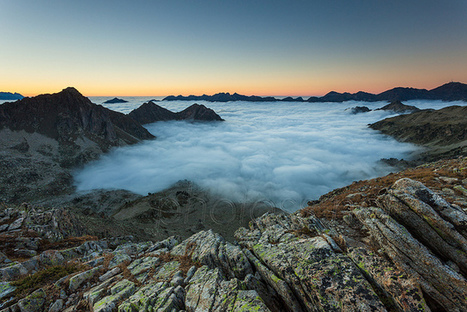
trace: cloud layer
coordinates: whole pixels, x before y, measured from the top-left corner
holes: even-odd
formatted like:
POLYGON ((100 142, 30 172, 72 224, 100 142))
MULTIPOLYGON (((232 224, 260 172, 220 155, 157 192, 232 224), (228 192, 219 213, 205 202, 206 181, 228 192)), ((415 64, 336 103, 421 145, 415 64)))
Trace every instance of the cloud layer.
MULTIPOLYGON (((390 169, 377 163, 379 159, 392 157, 403 158, 416 149, 413 145, 399 143, 368 128, 368 124, 389 116, 389 112, 377 111, 354 115, 344 109, 362 104, 374 109, 387 103, 360 103, 356 102, 311 104, 305 103, 255 103, 235 102, 230 103, 203 103, 220 114, 227 121, 220 123, 192 123, 177 121, 155 123, 146 127, 159 139, 134 146, 116 149, 76 173, 75 180, 78 190, 89 190, 97 188, 112 188, 125 189, 142 194, 164 190, 180 180, 190 180, 207 189, 221 195, 226 199, 235 201, 270 200, 280 207, 292 210, 304 205, 307 200, 314 199, 335 188, 347 185, 353 181, 370 178, 388 173, 390 169)), ((192 104, 187 102, 161 103, 174 111, 178 111, 192 104)), ((441 102, 409 102, 421 108, 447 106, 441 102)), ((129 103, 120 107, 115 105, 110 108, 127 112, 129 103)))

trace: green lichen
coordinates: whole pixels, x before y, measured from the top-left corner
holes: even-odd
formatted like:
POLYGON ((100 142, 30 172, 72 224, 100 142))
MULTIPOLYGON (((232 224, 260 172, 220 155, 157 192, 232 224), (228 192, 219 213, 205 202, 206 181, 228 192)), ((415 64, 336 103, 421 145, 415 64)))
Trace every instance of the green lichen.
POLYGON ((60 265, 52 266, 25 277, 17 281, 11 282, 11 285, 17 287, 15 291, 15 295, 21 297, 30 292, 40 288, 44 286, 55 282, 63 277, 81 270, 84 268, 82 265, 74 264, 66 264, 60 265))

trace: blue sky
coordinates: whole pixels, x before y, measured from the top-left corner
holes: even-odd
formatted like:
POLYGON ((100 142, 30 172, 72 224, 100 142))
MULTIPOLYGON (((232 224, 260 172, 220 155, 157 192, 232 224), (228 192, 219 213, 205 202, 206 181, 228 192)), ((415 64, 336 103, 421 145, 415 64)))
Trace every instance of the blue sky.
POLYGON ((359 1, 177 1, 85 1, 0 0, 0 69, 0 89, 32 95, 47 92, 55 92, 72 85, 86 95, 129 95, 210 94, 223 91, 263 95, 321 95, 331 90, 355 92, 359 90, 378 92, 397 86, 409 86, 431 88, 449 81, 467 82, 467 1, 456 0, 392 1, 373 0, 359 1))

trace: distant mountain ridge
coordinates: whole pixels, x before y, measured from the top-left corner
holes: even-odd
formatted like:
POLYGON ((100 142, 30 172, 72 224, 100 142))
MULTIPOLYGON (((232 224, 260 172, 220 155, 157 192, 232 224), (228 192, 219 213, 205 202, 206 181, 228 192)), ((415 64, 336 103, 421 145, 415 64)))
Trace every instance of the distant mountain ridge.
POLYGON ((419 99, 451 101, 459 101, 457 100, 467 101, 467 84, 456 82, 450 82, 431 90, 406 87, 398 87, 376 94, 360 91, 356 93, 350 93, 346 92, 342 93, 332 91, 321 97, 311 97, 306 100, 300 97, 295 98, 289 97, 282 99, 278 99, 274 97, 247 96, 236 93, 232 94, 228 93, 218 93, 210 96, 208 95, 197 96, 193 95, 185 96, 180 95, 176 96, 171 95, 163 99, 163 101, 198 101, 221 102, 238 101, 261 102, 289 101, 300 102, 341 102, 353 100, 370 102, 381 101, 403 101, 419 99))
POLYGON ((6 92, 0 92, 0 100, 18 100, 24 98, 24 96, 20 94, 15 92, 16 93, 6 92))

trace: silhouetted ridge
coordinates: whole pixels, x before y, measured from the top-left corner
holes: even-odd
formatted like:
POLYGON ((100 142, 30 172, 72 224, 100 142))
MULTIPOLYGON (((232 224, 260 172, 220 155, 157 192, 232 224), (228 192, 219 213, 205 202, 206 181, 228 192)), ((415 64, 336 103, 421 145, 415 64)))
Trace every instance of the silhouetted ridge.
POLYGON ((176 114, 158 105, 151 101, 143 104, 138 108, 130 112, 128 115, 136 121, 142 124, 146 124, 158 121, 164 121, 173 120, 177 119, 176 114))
POLYGON ((223 121, 223 119, 211 109, 203 105, 194 104, 180 112, 176 113, 170 111, 156 104, 151 101, 145 103, 138 108, 130 112, 128 115, 136 121, 142 124, 146 124, 155 122, 159 121, 178 120, 203 121, 223 121))
POLYGON ((182 111, 177 113, 176 114, 178 120, 186 120, 219 121, 223 121, 223 119, 211 109, 206 107, 207 106, 196 104, 194 104, 182 111))
MULTIPOLYGON (((402 101, 420 99, 451 101, 462 100, 467 101, 467 85, 459 82, 452 82, 431 90, 403 87, 398 87, 376 94, 360 91, 356 93, 351 93, 347 92, 341 93, 332 91, 321 97, 310 97, 305 102, 328 102, 361 101, 371 102, 380 101, 402 101)), ((185 96, 180 95, 176 96, 171 95, 163 99, 163 101, 200 101, 221 102, 238 101, 261 102, 286 101, 289 102, 304 102, 305 100, 300 97, 294 98, 288 97, 281 100, 273 97, 247 96, 238 94, 222 93, 218 93, 211 96, 206 95, 198 96, 193 95, 185 96)))
POLYGON ((20 94, 15 92, 16 93, 6 92, 0 92, 0 100, 18 100, 24 98, 24 96, 20 94))
POLYGON ((430 90, 430 94, 434 97, 447 101, 455 101, 460 100, 467 101, 467 85, 459 82, 452 82, 443 85, 434 89, 430 90))
POLYGON ((179 100, 188 101, 199 101, 220 102, 239 101, 260 102, 273 101, 277 101, 277 99, 273 97, 248 96, 238 94, 238 93, 231 94, 229 93, 218 93, 211 96, 203 94, 202 96, 197 96, 193 95, 185 96, 180 95, 176 96, 171 95, 163 99, 163 101, 175 101, 179 100))
POLYGON ((82 95, 75 88, 69 87, 58 93, 41 95, 30 98, 25 98, 16 102, 0 105, 0 128, 8 128, 12 130, 24 130, 30 133, 36 132, 61 142, 73 142, 80 137, 85 137, 97 143, 103 150, 107 150, 109 147, 135 143, 141 140, 155 138, 147 130, 123 114, 112 111, 99 105, 94 104, 87 98, 82 95))
POLYGON ((406 105, 397 100, 398 101, 394 101, 389 104, 386 105, 381 108, 375 110, 379 110, 392 111, 398 113, 411 113, 419 111, 420 109, 414 106, 406 105))
POLYGON ((115 98, 108 100, 102 103, 108 104, 121 103, 127 103, 128 101, 121 99, 115 97, 115 98))

